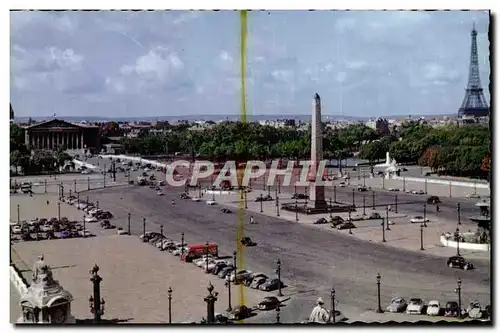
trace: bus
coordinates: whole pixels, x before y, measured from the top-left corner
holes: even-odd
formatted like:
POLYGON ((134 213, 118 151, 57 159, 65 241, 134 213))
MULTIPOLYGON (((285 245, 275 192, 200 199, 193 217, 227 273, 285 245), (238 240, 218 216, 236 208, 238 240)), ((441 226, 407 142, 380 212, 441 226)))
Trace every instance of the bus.
POLYGON ((215 257, 218 257, 218 245, 214 243, 208 243, 208 247, 207 248, 207 244, 189 244, 187 247, 187 252, 182 255, 181 260, 185 261, 186 262, 191 262, 195 259, 200 258, 204 255, 207 254, 211 255, 215 257))

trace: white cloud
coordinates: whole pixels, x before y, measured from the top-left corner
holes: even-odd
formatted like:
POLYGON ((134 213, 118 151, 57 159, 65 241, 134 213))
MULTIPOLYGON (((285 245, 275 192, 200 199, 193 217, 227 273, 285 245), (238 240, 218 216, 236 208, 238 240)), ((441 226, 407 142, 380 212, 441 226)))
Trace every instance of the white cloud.
POLYGON ((219 59, 225 62, 233 62, 233 58, 231 56, 227 51, 223 50, 224 51, 221 51, 219 55, 219 59))
POLYGON ((349 69, 354 69, 354 70, 366 68, 368 65, 369 64, 365 61, 349 61, 344 65, 349 69))
POLYGON ((444 85, 450 82, 454 82, 461 77, 460 73, 456 70, 452 69, 448 69, 441 65, 436 63, 429 63, 424 66, 423 76, 424 80, 432 82, 437 85, 444 85))

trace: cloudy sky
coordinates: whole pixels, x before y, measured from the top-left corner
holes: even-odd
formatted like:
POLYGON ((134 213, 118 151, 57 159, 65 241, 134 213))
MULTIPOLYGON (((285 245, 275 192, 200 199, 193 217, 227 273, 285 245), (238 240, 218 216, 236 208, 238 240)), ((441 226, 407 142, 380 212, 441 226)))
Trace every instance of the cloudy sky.
MULTIPOLYGON (((17 116, 96 116, 115 117, 214 114, 238 114, 240 109, 240 81, 239 14, 235 12, 172 12, 11 12, 11 101, 17 116)), ((486 99, 488 100, 489 67, 488 12, 299 12, 283 11, 279 12, 250 12, 248 17, 247 90, 248 109, 250 114, 306 114, 310 112, 312 95, 317 91, 322 97, 324 114, 362 116, 455 113, 462 102, 467 81, 470 52, 470 31, 474 21, 478 32, 479 66, 486 99)))

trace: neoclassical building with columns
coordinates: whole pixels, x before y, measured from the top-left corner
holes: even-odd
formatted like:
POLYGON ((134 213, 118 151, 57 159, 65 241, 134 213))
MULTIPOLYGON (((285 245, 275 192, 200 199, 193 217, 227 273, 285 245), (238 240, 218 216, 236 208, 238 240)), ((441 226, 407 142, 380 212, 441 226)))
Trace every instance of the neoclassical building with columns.
POLYGON ((25 127, 25 144, 28 149, 42 149, 55 150, 61 148, 65 150, 81 150, 88 149, 94 152, 98 152, 100 148, 99 131, 98 126, 83 124, 76 124, 57 119, 53 119, 25 127))

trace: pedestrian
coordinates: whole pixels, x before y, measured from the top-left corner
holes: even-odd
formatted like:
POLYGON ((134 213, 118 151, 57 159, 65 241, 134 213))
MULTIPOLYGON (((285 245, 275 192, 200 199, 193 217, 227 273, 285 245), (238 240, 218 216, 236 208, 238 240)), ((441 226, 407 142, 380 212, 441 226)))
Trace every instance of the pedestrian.
POLYGON ((254 218, 252 215, 250 218, 250 224, 254 224, 254 218))
POLYGON ((172 199, 172 205, 175 205, 175 201, 176 200, 172 199))
POLYGON ((49 205, 49 200, 48 201, 47 199, 46 204, 49 205))
POLYGON ((329 314, 328 310, 325 309, 323 305, 324 305, 323 299, 320 296, 317 300, 316 304, 318 304, 313 309, 309 318, 309 322, 312 323, 319 323, 326 324, 329 320, 330 315, 329 314))
POLYGON ((439 212, 440 210, 440 209, 439 205, 436 205, 436 212, 439 212))

